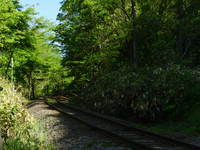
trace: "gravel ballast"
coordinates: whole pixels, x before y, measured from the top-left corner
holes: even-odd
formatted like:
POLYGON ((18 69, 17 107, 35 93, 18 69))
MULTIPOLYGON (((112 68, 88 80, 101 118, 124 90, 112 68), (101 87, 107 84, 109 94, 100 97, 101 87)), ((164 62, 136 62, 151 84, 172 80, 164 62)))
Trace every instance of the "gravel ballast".
POLYGON ((33 115, 34 118, 38 119, 40 123, 44 128, 44 132, 46 132, 48 136, 48 142, 54 146, 56 150, 133 150, 130 148, 128 148, 119 141, 110 137, 91 128, 83 124, 78 121, 71 118, 51 108, 46 104, 43 102, 38 102, 34 105, 33 105, 29 108, 29 112, 33 115))

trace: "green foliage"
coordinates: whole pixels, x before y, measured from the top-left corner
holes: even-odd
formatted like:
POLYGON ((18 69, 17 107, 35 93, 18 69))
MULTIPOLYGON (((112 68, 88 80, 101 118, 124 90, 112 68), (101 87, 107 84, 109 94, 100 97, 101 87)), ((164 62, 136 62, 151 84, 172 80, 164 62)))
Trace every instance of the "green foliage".
POLYGON ((185 112, 182 113, 182 116, 181 116, 174 121, 167 120, 163 120, 160 122, 144 124, 141 124, 137 127, 143 128, 164 134, 184 135, 195 136, 200 137, 200 121, 199 114, 200 116, 200 111, 199 106, 200 108, 200 104, 199 102, 190 105, 190 109, 185 112))
POLYGON ((62 61, 83 61, 85 62, 80 71, 73 66, 75 76, 80 72, 89 78, 92 76, 85 72, 97 72, 101 69, 112 63, 120 62, 118 60, 132 62, 133 56, 133 39, 136 44, 134 53, 136 53, 137 63, 140 66, 158 66, 162 64, 192 60, 189 64, 198 64, 199 55, 197 51, 199 43, 194 37, 199 38, 199 32, 194 32, 200 24, 199 19, 199 13, 197 8, 195 5, 199 4, 198 0, 194 2, 188 0, 181 3, 182 0, 176 1, 165 1, 160 0, 146 1, 135 1, 135 5, 134 10, 131 11, 132 0, 103 1, 95 0, 88 0, 78 1, 70 0, 66 1, 64 0, 61 8, 61 12, 58 16, 60 23, 57 27, 56 31, 57 35, 57 40, 62 46, 62 50, 65 57, 62 61), (182 11, 183 15, 179 18, 179 7, 184 7, 182 11), (135 17, 134 15, 132 11, 135 11, 135 17))
POLYGON ((32 99, 38 96, 51 95, 59 95, 68 94, 74 92, 82 98, 80 104, 84 103, 89 108, 106 113, 122 116, 128 114, 149 120, 155 120, 161 117, 165 116, 173 118, 190 109, 192 103, 199 103, 199 72, 200 52, 199 48, 200 36, 199 27, 200 23, 199 0, 153 0, 149 1, 129 0, 63 0, 58 19, 60 22, 56 27, 50 22, 42 18, 34 18, 34 9, 22 10, 18 1, 14 0, 2 0, 0 11, 1 15, 0 20, 0 60, 0 73, 14 80, 23 94, 32 99), (14 57, 14 68, 10 66, 13 59, 14 57), (54 46, 51 41, 55 42, 54 46), (61 48, 61 55, 59 52, 61 48))
POLYGON ((129 67, 121 67, 120 70, 117 70, 110 72, 105 73, 94 81, 89 82, 88 86, 83 90, 82 95, 82 100, 85 104, 85 106, 91 109, 96 110, 114 115, 125 116, 133 114, 139 118, 144 118, 148 120, 155 120, 160 118, 158 117, 170 117, 174 118, 180 115, 186 111, 187 112, 194 103, 199 103, 199 92, 200 74, 198 71, 192 70, 188 68, 183 68, 179 66, 173 65, 169 65, 171 66, 160 68, 146 68, 135 71, 129 67))
POLYGON ((74 78, 72 77, 68 77, 69 72, 68 68, 67 70, 62 68, 58 68, 60 69, 58 70, 59 69, 53 70, 49 73, 48 78, 45 82, 46 83, 42 84, 43 87, 41 91, 43 94, 44 95, 62 95, 66 94, 66 85, 68 85, 72 82, 74 78))
POLYGON ((60 63, 61 59, 58 47, 49 43, 54 39, 54 34, 52 31, 54 27, 54 24, 43 18, 34 18, 35 11, 31 8, 25 10, 21 10, 18 1, 6 0, 0 1, 0 4, 5 7, 0 8, 1 16, 0 23, 0 33, 1 39, 0 43, 1 47, 0 52, 0 74, 2 74, 8 78, 14 80, 15 84, 19 86, 23 94, 30 99, 34 99, 35 97, 44 95, 42 93, 43 89, 49 81, 49 77, 60 69, 61 69, 60 63), (15 62, 12 65, 12 60, 15 62))
POLYGON ((160 0, 143 1, 133 0, 112 0, 108 1, 102 0, 63 0, 60 13, 58 15, 58 19, 61 23, 55 28, 56 36, 56 41, 60 43, 63 57, 62 65, 70 70, 68 75, 74 79, 67 89, 79 94, 86 107, 106 113, 117 115, 124 115, 126 114, 135 115, 141 118, 147 118, 147 120, 154 120, 160 117, 165 116, 173 118, 184 112, 188 111, 192 103, 197 103, 199 95, 199 73, 198 71, 200 59, 199 46, 200 31, 198 27, 200 24, 199 15, 199 0, 170 0, 172 1, 160 0))
POLYGON ((0 51, 12 51, 27 45, 28 36, 26 32, 26 31, 28 27, 28 21, 30 20, 30 16, 28 15, 33 13, 32 9, 28 9, 24 11, 19 11, 21 10, 17 9, 17 3, 13 3, 13 1, 11 0, 1 0, 0 3, 1 6, 0 11, 1 16, 0 19, 0 39, 1 37, 0 46, 0 51))
POLYGON ((20 150, 39 150, 46 149, 50 146, 45 142, 44 134, 43 136, 39 130, 42 130, 37 127, 36 121, 29 115, 27 111, 21 103, 27 101, 21 96, 22 95, 13 90, 12 85, 6 80, 0 77, 0 84, 4 89, 4 90, 0 92, 0 130, 1 134, 4 139, 4 149, 7 150, 13 149, 20 150))
MULTIPOLYGON (((118 2, 114 1, 106 2, 108 1, 75 1, 63 1, 63 5, 61 8, 62 12, 58 15, 58 19, 62 22, 56 28, 57 37, 57 41, 62 45, 62 51, 64 56, 63 64, 71 69, 71 76, 75 76, 75 82, 81 87, 84 82, 90 80, 101 68, 106 66, 109 64, 115 63, 119 56, 119 52, 120 46, 121 41, 128 29, 124 26, 120 27, 118 22, 114 20, 118 17, 118 9, 114 15, 117 3, 118 2), (117 38, 120 33, 124 34, 119 39, 117 38)), ((124 22, 124 19, 120 20, 120 23, 124 22)))
POLYGON ((20 51, 14 55, 16 59, 15 66, 15 78, 18 84, 20 84, 26 87, 27 87, 28 90, 23 92, 30 98, 34 98, 33 99, 37 96, 41 95, 41 93, 44 87, 48 82, 50 78, 50 76, 56 72, 60 69, 61 69, 60 63, 61 59, 59 55, 59 52, 57 48, 53 46, 48 44, 45 40, 49 40, 50 37, 46 34, 46 29, 44 32, 40 33, 35 33, 34 37, 35 41, 33 42, 34 48, 34 50, 28 52, 20 51))

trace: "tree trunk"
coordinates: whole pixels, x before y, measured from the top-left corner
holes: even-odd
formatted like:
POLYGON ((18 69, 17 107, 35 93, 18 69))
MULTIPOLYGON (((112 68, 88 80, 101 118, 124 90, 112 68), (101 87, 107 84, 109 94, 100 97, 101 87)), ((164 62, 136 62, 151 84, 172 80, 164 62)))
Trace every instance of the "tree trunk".
POLYGON ((3 150, 3 140, 1 136, 1 133, 0 135, 0 150, 3 150))
POLYGON ((176 40, 176 50, 180 55, 181 56, 185 53, 184 40, 185 36, 184 35, 184 21, 185 23, 184 18, 185 14, 183 4, 183 0, 178 0, 176 4, 176 18, 178 22, 177 24, 176 31, 177 29, 176 40))
POLYGON ((35 99, 35 81, 36 80, 32 79, 31 86, 31 99, 35 99))
POLYGON ((30 71, 28 75, 28 88, 29 92, 28 90, 29 95, 28 96, 30 100, 31 98, 31 91, 32 87, 31 89, 32 79, 32 71, 30 71))
POLYGON ((7 66, 5 71, 5 75, 8 76, 8 72, 11 62, 11 61, 13 57, 14 51, 11 51, 11 52, 7 66))
POLYGON ((132 21, 132 46, 130 54, 130 59, 132 64, 136 67, 137 65, 137 59, 136 55, 137 57, 136 50, 136 37, 135 33, 136 35, 135 30, 135 22, 136 16, 135 5, 135 1, 133 0, 131 0, 131 7, 132 21))

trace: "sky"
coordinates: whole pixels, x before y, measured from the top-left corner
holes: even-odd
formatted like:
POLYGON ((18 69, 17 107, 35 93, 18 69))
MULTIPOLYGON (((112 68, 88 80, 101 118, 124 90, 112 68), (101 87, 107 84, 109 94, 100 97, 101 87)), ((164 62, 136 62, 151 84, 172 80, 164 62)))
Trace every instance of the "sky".
POLYGON ((32 6, 33 4, 36 10, 39 14, 39 16, 42 16, 54 22, 56 22, 56 17, 59 11, 60 5, 61 7, 60 2, 63 0, 20 0, 20 3, 26 8, 28 6, 32 6))

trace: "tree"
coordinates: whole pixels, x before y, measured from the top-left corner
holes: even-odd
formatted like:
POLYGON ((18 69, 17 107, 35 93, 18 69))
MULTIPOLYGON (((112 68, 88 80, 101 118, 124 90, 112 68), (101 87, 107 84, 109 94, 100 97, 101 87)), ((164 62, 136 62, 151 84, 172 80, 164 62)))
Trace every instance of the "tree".
POLYGON ((31 100, 42 91, 41 87, 37 92, 36 90, 36 85, 39 86, 44 81, 48 80, 48 76, 52 73, 50 72, 59 68, 60 68, 60 57, 59 50, 56 46, 51 44, 51 42, 54 38, 54 34, 52 31, 54 27, 51 22, 42 18, 34 18, 35 11, 31 8, 23 10, 17 0, 4 0, 0 2, 1 7, 0 10, 1 15, 0 26, 0 39, 1 37, 0 46, 0 51, 4 54, 0 58, 0 69, 1 73, 9 78, 13 77, 11 69, 11 60, 14 59, 14 68, 12 65, 12 70, 14 69, 14 74, 15 84, 19 85, 23 85, 23 91, 31 100))
MULTIPOLYGON (((157 78, 162 79, 167 73, 172 74, 172 79, 175 75, 172 73, 174 67, 179 73, 179 67, 175 67, 179 64, 181 68, 187 66, 194 67, 198 67, 200 55, 199 50, 199 39, 200 35, 199 28, 200 23, 199 16, 199 0, 145 0, 147 1, 136 0, 63 0, 61 8, 61 13, 58 14, 58 19, 60 22, 56 29, 56 41, 60 43, 63 57, 62 64, 65 68, 70 68, 70 76, 74 79, 69 87, 78 93, 82 93, 83 101, 88 101, 84 104, 93 108, 98 107, 105 107, 105 110, 112 110, 111 106, 118 108, 117 105, 124 108, 120 110, 130 110, 135 111, 138 107, 135 105, 142 105, 141 108, 147 107, 147 112, 157 108, 156 100, 144 95, 145 92, 155 94, 150 90, 144 88, 151 84, 153 74, 163 68, 163 75, 159 74, 157 78), (136 101, 136 96, 144 97, 145 101, 136 101), (126 93, 131 96, 124 99, 126 93), (142 91, 134 94, 134 90, 142 91), (135 86, 131 91, 130 86, 135 86), (130 107, 134 104, 133 109, 130 107), (169 72, 168 68, 172 68, 169 72)), ((178 79, 171 80, 173 87, 177 86, 175 82, 179 83, 179 79, 182 81, 178 76, 178 79)), ((155 91, 161 92, 155 82, 155 91)), ((183 73, 185 70, 180 69, 183 73)), ((167 97, 166 101, 171 98, 167 97)))
MULTIPOLYGON (((51 73, 51 71, 55 71, 56 69, 60 69, 60 60, 59 49, 53 45, 50 44, 50 42, 53 38, 53 33, 51 32, 51 28, 54 28, 53 27, 49 21, 41 18, 36 18, 29 30, 32 34, 32 48, 28 49, 21 50, 16 53, 14 57, 16 58, 15 75, 16 79, 19 84, 22 84, 28 88, 28 97, 31 99, 35 99, 36 94, 40 94, 36 92, 36 86, 40 87, 38 86, 45 83, 43 82, 48 80, 48 77, 51 73)), ((45 86, 44 84, 43 87, 45 86)))
POLYGON ((0 4, 2 7, 0 9, 1 16, 0 21, 0 39, 1 37, 0 46, 0 51, 4 53, 8 56, 7 64, 6 65, 5 74, 8 75, 9 68, 11 63, 11 60, 13 56, 14 52, 22 48, 26 47, 30 47, 31 45, 28 32, 28 27, 29 27, 28 23, 31 19, 30 15, 34 13, 33 12, 32 9, 28 9, 24 11, 21 11, 20 8, 18 1, 6 0, 2 0, 0 3, 0 4))

